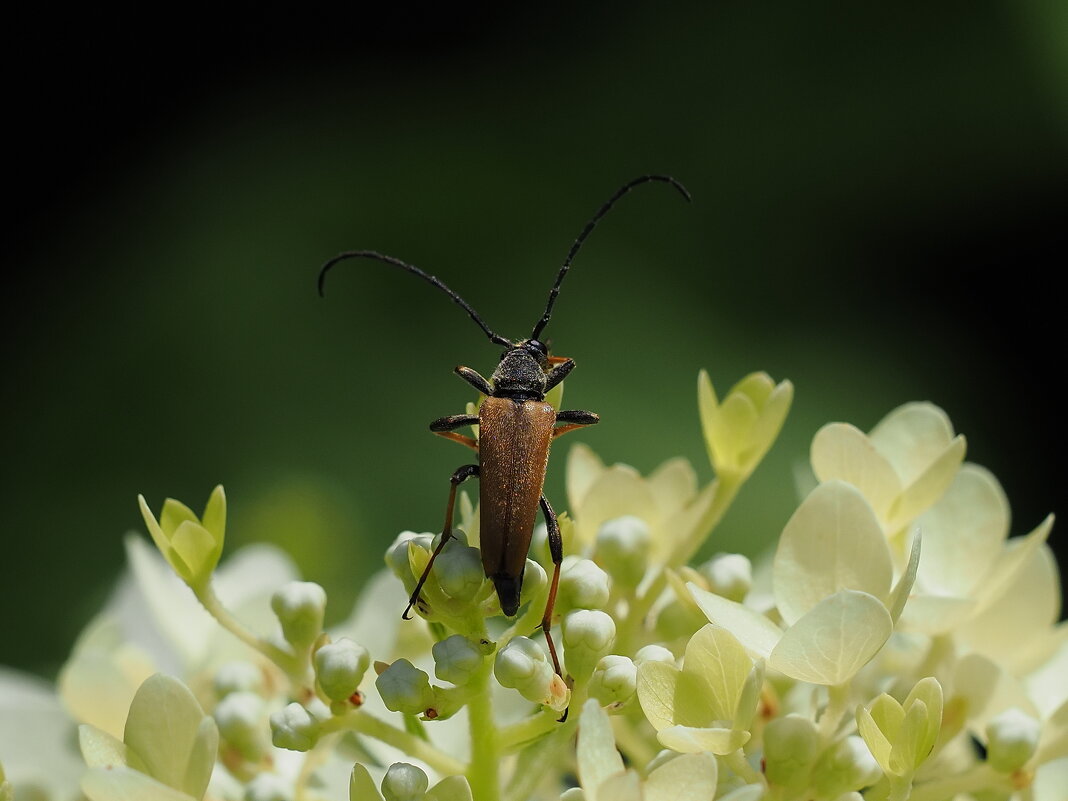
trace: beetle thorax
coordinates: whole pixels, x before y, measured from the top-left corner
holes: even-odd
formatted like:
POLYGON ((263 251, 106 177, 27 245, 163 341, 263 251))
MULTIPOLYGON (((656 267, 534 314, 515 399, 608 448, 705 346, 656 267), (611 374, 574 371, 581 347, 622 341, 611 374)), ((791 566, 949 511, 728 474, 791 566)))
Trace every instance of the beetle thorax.
POLYGON ((541 363, 527 348, 517 347, 505 352, 491 378, 494 390, 494 396, 514 398, 518 400, 540 400, 544 398, 546 383, 546 374, 541 363))

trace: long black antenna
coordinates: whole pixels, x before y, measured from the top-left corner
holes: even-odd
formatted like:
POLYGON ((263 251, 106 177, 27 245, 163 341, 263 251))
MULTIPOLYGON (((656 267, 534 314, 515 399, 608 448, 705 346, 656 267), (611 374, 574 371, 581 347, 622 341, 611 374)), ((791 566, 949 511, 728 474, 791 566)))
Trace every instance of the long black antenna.
POLYGON ((473 308, 459 295, 435 276, 429 274, 419 268, 393 257, 369 250, 359 250, 343 252, 326 262, 320 270, 318 278, 318 289, 320 296, 324 296, 324 283, 327 272, 336 264, 347 259, 360 258, 366 258, 376 260, 399 267, 427 281, 448 295, 453 301, 464 309, 493 342, 508 347, 512 346, 510 340, 492 331, 473 308))
POLYGON ((534 328, 530 338, 537 339, 549 320, 563 280, 577 252, 597 224, 607 213, 617 201, 635 187, 642 184, 655 181, 667 183, 674 187, 687 201, 691 201, 691 196, 684 186, 672 177, 663 175, 645 175, 636 178, 623 185, 605 202, 585 226, 571 247, 552 287, 544 313, 534 328))

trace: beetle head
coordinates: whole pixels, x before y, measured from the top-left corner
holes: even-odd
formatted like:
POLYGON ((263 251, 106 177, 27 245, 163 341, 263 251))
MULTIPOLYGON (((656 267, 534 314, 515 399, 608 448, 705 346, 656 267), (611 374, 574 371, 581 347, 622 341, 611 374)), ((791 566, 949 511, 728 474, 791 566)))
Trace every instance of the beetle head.
POLYGON ((500 361, 492 376, 492 381, 495 395, 520 399, 543 399, 546 387, 546 371, 548 367, 548 351, 544 343, 534 338, 515 343, 501 355, 500 361))

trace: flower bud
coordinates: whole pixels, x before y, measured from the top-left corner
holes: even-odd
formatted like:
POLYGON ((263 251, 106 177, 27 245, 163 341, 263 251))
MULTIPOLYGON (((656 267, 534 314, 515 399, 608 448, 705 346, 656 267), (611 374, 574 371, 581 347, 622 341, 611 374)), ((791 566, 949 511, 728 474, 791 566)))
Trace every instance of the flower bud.
POLYGON ((523 575, 523 581, 521 589, 520 604, 526 603, 539 596, 545 588, 548 582, 548 578, 545 570, 537 561, 527 558, 523 575))
POLYGON ((412 665, 407 659, 399 659, 391 664, 376 680, 376 686, 386 707, 392 711, 415 715, 423 714, 425 710, 433 705, 433 692, 430 686, 428 674, 412 665))
POLYGON ((226 512, 226 500, 222 486, 217 486, 210 496, 204 512, 200 519, 186 506, 180 502, 169 498, 165 500, 158 523, 143 496, 137 496, 144 521, 157 548, 177 575, 196 591, 204 588, 209 581, 222 553, 225 534, 226 512))
POLYGON ((479 644, 459 634, 455 634, 434 644, 432 652, 435 663, 435 676, 439 679, 450 682, 458 686, 466 684, 482 664, 485 654, 479 644))
POLYGON ((588 689, 589 695, 605 706, 612 704, 621 704, 633 697, 636 687, 637 666, 630 658, 618 655, 607 655, 598 662, 593 672, 588 689))
POLYGON ((408 763, 399 762, 389 766, 382 783, 381 788, 385 801, 419 801, 427 791, 429 784, 428 778, 424 771, 417 767, 408 763))
POLYGON ((541 647, 529 638, 519 636, 514 638, 502 649, 497 653, 494 664, 494 675, 502 686, 516 689, 526 699, 536 703, 543 703, 550 695, 552 680, 555 676, 554 670, 541 647))
POLYGON ((639 666, 646 662, 662 662, 673 666, 677 663, 674 654, 668 649, 660 645, 652 644, 639 649, 634 658, 635 664, 639 666))
POLYGON ((710 591, 727 599, 738 602, 743 601, 752 586, 752 564, 746 556, 739 554, 718 554, 697 569, 708 582, 710 591))
POLYGON ((648 565, 647 560, 651 545, 650 529, 645 521, 630 514, 604 522, 598 531, 594 548, 594 559, 610 573, 614 581, 624 588, 629 589, 636 588, 644 576, 648 565))
POLYGON ((814 783, 821 796, 835 797, 873 785, 883 776, 883 771, 865 743, 860 737, 853 735, 836 742, 821 755, 814 774, 814 783))
POLYGON ((296 648, 308 648, 322 632, 327 596, 321 585, 311 582, 299 582, 293 581, 283 586, 272 595, 271 607, 281 623, 284 639, 296 648))
POLYGON ((264 701, 260 696, 250 692, 240 691, 227 694, 216 707, 213 714, 221 737, 237 750, 248 762, 257 762, 266 750, 263 734, 264 701))
POLYGON ((370 663, 370 656, 366 649, 348 638, 343 637, 334 642, 324 645, 315 652, 314 663, 317 680, 325 695, 333 701, 342 701, 348 699, 356 692, 370 663))
POLYGON ((276 747, 303 752, 310 750, 317 743, 320 732, 320 723, 311 715, 309 711, 298 703, 293 702, 270 716, 270 723, 272 734, 272 742, 276 747))
POLYGON ((987 741, 987 763, 1000 773, 1012 773, 1024 766, 1036 751, 1041 731, 1040 723, 1014 706, 991 719, 986 728, 987 741))
POLYGON ((815 724, 810 720, 799 715, 790 714, 770 721, 764 731, 764 747, 765 773, 770 783, 789 788, 803 786, 808 780, 811 768, 816 759, 819 737, 815 724))
POLYGON ((559 590, 559 599, 563 607, 571 609, 601 609, 607 604, 609 597, 609 581, 607 573, 591 560, 569 557, 564 560, 562 567, 559 590))
POLYGON ((247 661, 234 661, 220 665, 213 678, 213 688, 218 698, 223 698, 231 692, 247 692, 260 693, 263 688, 263 671, 257 666, 247 661))
POLYGON ((485 578, 485 574, 479 550, 451 540, 443 549, 435 561, 433 571, 441 589, 453 599, 464 601, 473 599, 480 589, 485 578))
POLYGON ((614 620, 604 611, 580 609, 568 613, 563 620, 563 642, 568 672, 579 681, 590 676, 598 661, 609 652, 615 639, 616 629, 614 620))
POLYGON ((398 535, 385 553, 385 562, 393 574, 401 580, 409 591, 413 591, 418 577, 412 575, 408 555, 409 542, 413 542, 429 552, 434 537, 429 534, 419 534, 409 531, 405 531, 398 535))
POLYGON ((290 788, 282 777, 275 773, 264 772, 256 775, 246 786, 243 801, 290 801, 290 788))

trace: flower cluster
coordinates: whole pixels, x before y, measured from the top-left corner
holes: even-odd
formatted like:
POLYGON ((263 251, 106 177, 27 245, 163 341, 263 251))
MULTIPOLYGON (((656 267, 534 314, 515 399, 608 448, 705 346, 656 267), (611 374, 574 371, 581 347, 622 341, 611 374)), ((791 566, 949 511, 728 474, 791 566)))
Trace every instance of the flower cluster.
MULTIPOLYGON (((1068 629, 1058 623, 1060 591, 1046 518, 1025 536, 1009 538, 1009 505, 995 477, 964 460, 966 445, 939 408, 920 402, 893 410, 869 433, 835 422, 816 432, 810 453, 812 484, 768 555, 720 554, 692 563, 778 435, 791 405, 793 387, 759 372, 743 379, 720 399, 703 371, 698 380, 698 410, 715 479, 702 486, 688 461, 673 458, 646 476, 625 465, 608 465, 582 444, 571 448, 567 463, 567 512, 558 516, 565 549, 550 632, 559 654, 538 634, 555 570, 542 526, 527 559, 517 617, 506 618, 479 556, 479 508, 461 493, 456 526, 439 551, 442 535, 406 532, 397 537, 347 622, 325 628, 326 592, 300 579, 284 554, 266 547, 246 548, 220 563, 226 528, 226 496, 217 487, 200 517, 178 501, 166 500, 158 517, 139 501, 156 550, 135 536, 126 541, 131 576, 80 638, 59 679, 53 753, 35 760, 0 731, 0 801, 28 796, 67 801, 81 793, 91 801, 326 801, 570 801, 936 801, 959 798, 1057 800, 1068 782, 1068 629), (80 768, 62 742, 66 714, 79 722, 80 768), (420 582, 415 621, 403 623, 399 615, 420 582)), ((23 679, 0 673, 0 715, 29 695, 23 679)), ((38 722, 50 697, 38 689, 38 722)))

